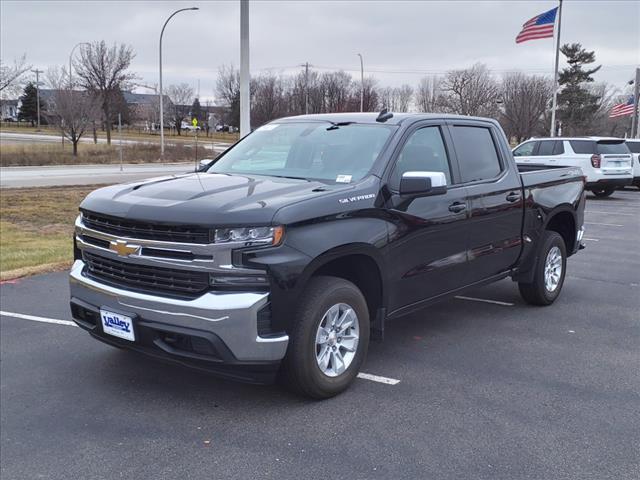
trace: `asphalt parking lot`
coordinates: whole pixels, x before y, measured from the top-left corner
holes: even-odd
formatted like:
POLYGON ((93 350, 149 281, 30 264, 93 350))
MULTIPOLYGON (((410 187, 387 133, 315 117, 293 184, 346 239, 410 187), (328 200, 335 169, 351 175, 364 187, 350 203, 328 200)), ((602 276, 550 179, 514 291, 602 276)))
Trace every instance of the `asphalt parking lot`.
POLYGON ((389 324, 384 343, 373 343, 363 372, 400 381, 394 384, 359 378, 347 393, 322 403, 299 398, 275 386, 259 387, 224 381, 176 366, 170 366, 101 344, 70 324, 66 273, 42 275, 2 285, 0 330, 0 472, 3 479, 65 479, 142 478, 165 479, 338 478, 361 479, 639 479, 640 471, 640 192, 630 189, 607 199, 588 198, 586 220, 586 248, 570 259, 563 294, 553 306, 544 308, 525 305, 511 280, 490 285, 389 324), (46 324, 33 316, 64 321, 46 324))

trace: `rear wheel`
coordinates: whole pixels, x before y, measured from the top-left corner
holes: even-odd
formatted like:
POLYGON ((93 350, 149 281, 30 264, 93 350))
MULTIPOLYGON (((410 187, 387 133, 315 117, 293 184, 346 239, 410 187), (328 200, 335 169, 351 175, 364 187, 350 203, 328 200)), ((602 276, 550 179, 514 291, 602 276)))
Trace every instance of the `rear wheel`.
POLYGON ((611 196, 614 193, 615 189, 611 187, 606 187, 608 188, 597 189, 592 192, 596 197, 603 198, 611 196))
POLYGON ((312 279, 301 299, 290 334, 289 346, 283 365, 283 379, 286 385, 299 393, 319 399, 332 397, 345 390, 355 378, 366 356, 369 340, 369 314, 365 298, 357 287, 352 283, 338 277, 320 276, 312 279))
POLYGON ((534 277, 532 283, 518 283, 520 294, 526 302, 535 305, 549 305, 555 301, 559 295, 563 285, 566 269, 566 247, 563 239, 557 232, 551 231, 545 231, 541 239, 541 249, 535 269, 534 277))

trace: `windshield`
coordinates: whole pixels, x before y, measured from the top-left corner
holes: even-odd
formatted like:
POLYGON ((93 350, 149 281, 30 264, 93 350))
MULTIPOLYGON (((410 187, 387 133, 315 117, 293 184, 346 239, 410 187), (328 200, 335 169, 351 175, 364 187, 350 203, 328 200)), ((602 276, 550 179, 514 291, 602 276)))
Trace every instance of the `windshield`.
POLYGON ((624 141, 597 141, 597 153, 602 154, 626 154, 630 153, 628 148, 624 141))
POLYGON ((262 126, 225 154, 208 169, 208 173, 245 174, 253 174, 347 183, 358 180, 367 175, 395 127, 381 125, 361 124, 333 124, 329 122, 301 122, 299 123, 273 123, 262 126))

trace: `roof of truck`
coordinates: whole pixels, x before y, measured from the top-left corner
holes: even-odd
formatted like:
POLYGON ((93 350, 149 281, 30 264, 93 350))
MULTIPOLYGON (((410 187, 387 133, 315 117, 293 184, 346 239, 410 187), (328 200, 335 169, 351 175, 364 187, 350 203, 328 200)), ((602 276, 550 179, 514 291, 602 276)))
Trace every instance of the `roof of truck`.
POLYGON ((285 117, 274 120, 269 123, 277 123, 283 121, 326 121, 336 123, 344 122, 363 123, 389 125, 398 125, 404 121, 409 119, 413 121, 418 120, 440 119, 488 121, 495 122, 495 120, 487 118, 437 113, 398 113, 390 112, 394 115, 384 122, 376 122, 380 112, 372 112, 362 113, 358 112, 356 113, 335 113, 313 114, 285 117))

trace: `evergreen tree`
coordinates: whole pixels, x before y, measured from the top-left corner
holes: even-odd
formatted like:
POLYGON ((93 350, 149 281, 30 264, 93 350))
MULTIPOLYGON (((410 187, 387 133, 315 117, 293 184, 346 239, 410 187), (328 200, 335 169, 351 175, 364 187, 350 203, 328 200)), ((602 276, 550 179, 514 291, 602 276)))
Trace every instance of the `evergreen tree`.
POLYGON ((204 117, 202 109, 198 98, 196 97, 192 105, 191 110, 191 115, 192 119, 195 118, 197 119, 199 124, 201 124, 206 120, 204 117))
MULTIPOLYGON (((37 121, 37 90, 35 85, 33 82, 29 82, 25 87, 22 95, 20 98, 20 109, 18 115, 18 121, 30 121, 33 127, 37 121)), ((41 119, 41 123, 44 123, 45 105, 41 97, 40 101, 41 119)))
POLYGON ((578 43, 563 45, 560 50, 567 58, 568 67, 563 69, 559 74, 559 80, 560 90, 558 94, 558 118, 562 121, 563 135, 588 135, 601 99, 587 88, 586 84, 594 81, 592 75, 602 67, 584 68, 595 62, 595 55, 593 51, 587 51, 578 43))

